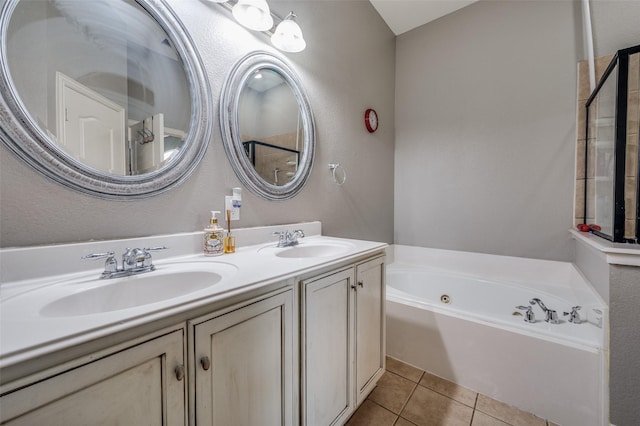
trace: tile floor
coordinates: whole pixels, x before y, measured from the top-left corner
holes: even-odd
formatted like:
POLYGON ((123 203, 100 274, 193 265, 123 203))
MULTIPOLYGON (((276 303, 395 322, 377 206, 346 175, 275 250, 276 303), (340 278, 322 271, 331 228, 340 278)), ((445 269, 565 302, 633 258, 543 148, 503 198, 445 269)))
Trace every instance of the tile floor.
POLYGON ((374 390, 347 422, 347 426, 502 426, 558 426, 553 423, 448 381, 387 356, 387 369, 374 390))

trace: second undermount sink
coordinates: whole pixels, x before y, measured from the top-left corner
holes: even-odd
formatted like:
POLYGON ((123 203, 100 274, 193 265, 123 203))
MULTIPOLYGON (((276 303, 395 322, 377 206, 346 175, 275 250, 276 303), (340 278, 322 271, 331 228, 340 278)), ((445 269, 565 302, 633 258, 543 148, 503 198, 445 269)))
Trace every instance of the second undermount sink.
MULTIPOLYGON (((41 315, 47 317, 59 317, 89 315, 114 311, 143 306, 184 296, 210 287, 220 283, 223 279, 232 275, 238 270, 235 266, 223 263, 189 262, 182 262, 173 264, 160 266, 155 271, 126 277, 113 279, 95 280, 96 284, 86 289, 81 289, 62 296, 47 304, 40 311, 41 315)), ((72 288, 80 284, 71 282, 63 285, 72 288)))
POLYGON ((278 248, 273 246, 261 248, 260 252, 264 254, 269 254, 283 258, 319 258, 339 255, 347 252, 355 247, 350 243, 321 241, 300 241, 300 244, 290 247, 278 248))

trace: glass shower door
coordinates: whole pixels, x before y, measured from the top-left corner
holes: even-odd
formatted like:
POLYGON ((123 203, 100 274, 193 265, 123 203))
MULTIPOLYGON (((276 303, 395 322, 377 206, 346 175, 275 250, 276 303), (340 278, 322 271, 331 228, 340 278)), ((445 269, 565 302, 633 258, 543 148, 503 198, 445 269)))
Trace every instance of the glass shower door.
POLYGON ((600 227, 602 233, 613 236, 614 218, 614 204, 615 194, 614 189, 615 167, 615 123, 616 109, 617 63, 612 72, 598 91, 597 96, 590 104, 588 108, 589 126, 587 144, 587 197, 586 222, 600 227))

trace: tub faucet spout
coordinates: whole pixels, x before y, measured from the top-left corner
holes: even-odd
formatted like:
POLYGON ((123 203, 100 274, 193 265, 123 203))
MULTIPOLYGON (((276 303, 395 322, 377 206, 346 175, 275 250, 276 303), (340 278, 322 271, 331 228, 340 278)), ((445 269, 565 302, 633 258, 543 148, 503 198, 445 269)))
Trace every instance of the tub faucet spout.
POLYGON ((538 298, 532 298, 529 303, 533 305, 536 304, 538 304, 543 311, 543 312, 547 313, 548 309, 542 301, 538 298))
POLYGON ((561 322, 558 318, 557 311, 547 308, 542 301, 538 298, 534 298, 530 300, 530 304, 538 304, 545 314, 546 316, 545 321, 552 324, 558 324, 561 322))

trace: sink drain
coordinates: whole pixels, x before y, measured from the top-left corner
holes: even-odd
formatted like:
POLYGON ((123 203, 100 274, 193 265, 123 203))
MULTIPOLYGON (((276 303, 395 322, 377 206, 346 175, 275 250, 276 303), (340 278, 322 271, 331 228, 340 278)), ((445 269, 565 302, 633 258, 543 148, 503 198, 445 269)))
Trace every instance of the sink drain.
POLYGON ((449 295, 443 294, 442 296, 441 294, 440 301, 444 304, 449 304, 451 303, 451 299, 449 295))

